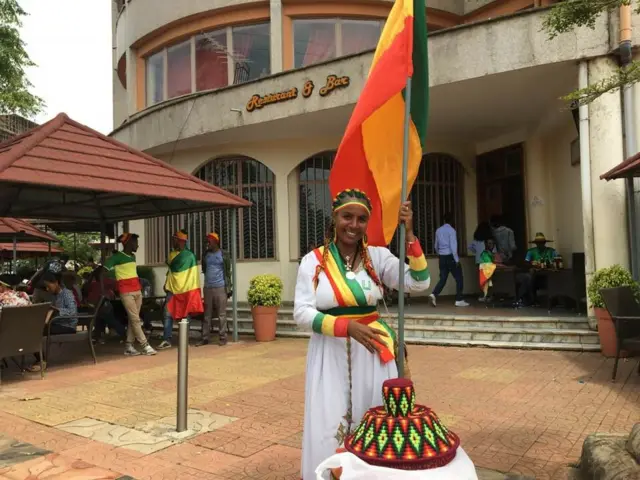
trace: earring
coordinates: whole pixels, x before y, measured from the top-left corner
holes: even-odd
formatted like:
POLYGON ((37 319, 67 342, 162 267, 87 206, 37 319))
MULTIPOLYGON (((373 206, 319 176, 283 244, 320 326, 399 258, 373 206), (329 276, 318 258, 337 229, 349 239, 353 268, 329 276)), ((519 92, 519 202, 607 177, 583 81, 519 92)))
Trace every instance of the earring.
POLYGON ((366 233, 365 233, 362 240, 364 248, 365 246, 365 249, 368 245, 368 237, 366 233))
POLYGON ((334 224, 333 226, 332 224, 332 229, 333 233, 332 238, 333 236, 332 241, 335 243, 337 239, 337 231, 334 224))

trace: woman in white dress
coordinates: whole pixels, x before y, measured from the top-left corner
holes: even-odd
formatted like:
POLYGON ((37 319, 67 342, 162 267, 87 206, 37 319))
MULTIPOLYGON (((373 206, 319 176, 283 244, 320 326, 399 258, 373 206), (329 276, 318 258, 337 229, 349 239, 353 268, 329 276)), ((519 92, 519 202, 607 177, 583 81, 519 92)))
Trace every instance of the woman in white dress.
MULTIPOLYGON (((315 480, 315 469, 323 461, 334 454, 368 409, 382 404, 382 385, 385 380, 399 376, 396 361, 397 344, 395 332, 380 318, 376 308, 383 295, 383 285, 396 290, 399 285, 399 259, 386 248, 366 246, 366 231, 371 213, 371 202, 364 192, 356 190, 345 190, 334 199, 332 221, 324 246, 309 253, 302 259, 298 273, 295 294, 294 318, 298 326, 313 332, 309 343, 306 370, 305 405, 302 459, 302 480, 315 480)), ((419 242, 413 232, 411 204, 407 202, 401 205, 399 222, 406 225, 407 255, 409 261, 402 280, 408 292, 425 291, 431 283, 425 257, 419 242)))

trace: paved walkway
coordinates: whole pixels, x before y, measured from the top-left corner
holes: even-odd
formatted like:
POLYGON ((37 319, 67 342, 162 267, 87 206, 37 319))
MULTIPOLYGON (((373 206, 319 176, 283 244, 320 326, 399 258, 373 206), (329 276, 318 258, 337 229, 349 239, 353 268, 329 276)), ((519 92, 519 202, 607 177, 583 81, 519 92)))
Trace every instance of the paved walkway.
MULTIPOLYGON (((87 362, 83 346, 74 346, 69 358, 55 357, 44 382, 35 374, 23 378, 9 371, 0 390, 0 479, 109 479, 126 478, 163 480, 220 479, 298 480, 299 474, 306 340, 280 339, 268 344, 245 343, 222 348, 214 346, 191 350, 189 433, 181 435, 174 433, 176 350, 164 352, 155 357, 123 358, 119 346, 99 346, 99 365, 87 362), (83 361, 72 361, 80 355, 83 361)), ((418 401, 431 406, 451 429, 460 435, 464 448, 479 467, 524 474, 540 479, 566 478, 568 465, 579 457, 582 441, 589 432, 627 432, 640 417, 640 377, 635 374, 636 361, 621 362, 617 383, 609 382, 612 363, 598 354, 428 347, 409 347, 418 401)))

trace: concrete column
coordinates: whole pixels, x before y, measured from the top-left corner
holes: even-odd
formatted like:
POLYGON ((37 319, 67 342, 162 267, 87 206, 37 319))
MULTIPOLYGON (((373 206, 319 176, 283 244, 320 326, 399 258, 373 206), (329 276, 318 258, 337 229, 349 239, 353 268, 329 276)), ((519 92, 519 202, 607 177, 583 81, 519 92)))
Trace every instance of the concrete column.
MULTIPOLYGON (((589 106, 592 203, 594 236, 595 270, 617 264, 629 269, 628 242, 628 233, 626 217, 626 205, 625 186, 623 181, 615 181, 607 182, 599 179, 600 175, 623 161, 622 109, 619 91, 603 95, 589 106)), ((595 84, 612 75, 617 70, 617 64, 613 58, 602 57, 589 61, 589 84, 595 84)))
POLYGON ((532 237, 538 232, 543 232, 547 237, 552 239, 554 233, 551 228, 549 209, 551 199, 549 192, 548 170, 545 165, 543 138, 537 133, 528 138, 525 144, 525 176, 527 224, 528 228, 528 236, 532 237))
POLYGON ((128 116, 134 115, 137 111, 137 58, 132 49, 128 48, 126 54, 126 76, 127 98, 127 110, 128 116))
POLYGON ((282 13, 282 0, 270 0, 270 30, 271 40, 270 44, 271 48, 271 74, 278 73, 283 71, 283 49, 282 22, 283 18, 282 13))

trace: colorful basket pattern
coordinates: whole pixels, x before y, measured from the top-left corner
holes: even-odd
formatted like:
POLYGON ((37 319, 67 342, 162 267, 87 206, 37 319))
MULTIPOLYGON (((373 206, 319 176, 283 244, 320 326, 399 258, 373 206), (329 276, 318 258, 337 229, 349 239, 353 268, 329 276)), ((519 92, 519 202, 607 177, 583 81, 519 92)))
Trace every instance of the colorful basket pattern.
POLYGON ((345 449, 370 464, 384 467, 408 470, 418 470, 442 467, 454 459, 460 443, 458 436, 446 428, 432 410, 422 405, 415 405, 415 393, 412 381, 404 379, 394 379, 385 381, 383 388, 384 407, 376 407, 367 411, 355 433, 346 439, 345 449))

